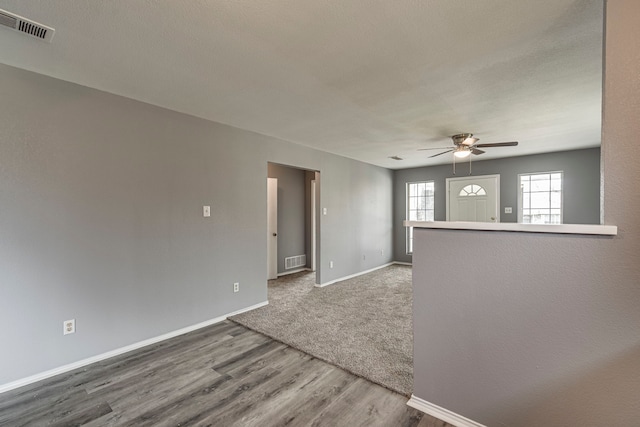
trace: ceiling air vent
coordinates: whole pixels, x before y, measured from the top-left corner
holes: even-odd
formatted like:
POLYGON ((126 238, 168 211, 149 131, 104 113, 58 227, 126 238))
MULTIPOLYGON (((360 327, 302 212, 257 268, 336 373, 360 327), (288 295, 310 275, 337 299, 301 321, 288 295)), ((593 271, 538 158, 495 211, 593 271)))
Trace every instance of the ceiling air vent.
POLYGON ((32 36, 50 43, 55 32, 53 28, 40 24, 4 10, 0 9, 0 25, 7 27, 19 32, 32 36))

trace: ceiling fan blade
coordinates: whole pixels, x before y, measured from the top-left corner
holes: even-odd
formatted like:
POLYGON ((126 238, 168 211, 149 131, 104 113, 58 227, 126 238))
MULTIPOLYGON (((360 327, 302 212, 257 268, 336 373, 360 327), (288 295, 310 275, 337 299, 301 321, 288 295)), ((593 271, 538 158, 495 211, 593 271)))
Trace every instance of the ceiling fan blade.
POLYGON ((451 147, 435 147, 433 148, 426 148, 418 149, 417 151, 434 150, 438 150, 447 149, 451 147))
POLYGON ((428 157, 431 158, 436 157, 441 155, 444 154, 454 151, 454 149, 451 149, 434 155, 428 157))
POLYGON ((479 155, 485 153, 485 151, 477 149, 478 148, 472 147, 470 149, 471 153, 475 155, 479 155))
POLYGON ((476 147, 493 147, 512 146, 517 146, 518 144, 517 140, 512 142, 493 143, 483 144, 478 144, 474 146, 476 147))

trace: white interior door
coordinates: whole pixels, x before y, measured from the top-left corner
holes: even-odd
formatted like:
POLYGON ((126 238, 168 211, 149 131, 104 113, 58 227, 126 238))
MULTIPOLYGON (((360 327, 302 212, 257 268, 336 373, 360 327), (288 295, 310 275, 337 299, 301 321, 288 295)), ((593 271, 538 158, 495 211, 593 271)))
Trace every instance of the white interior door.
POLYGON ((499 222, 499 175, 488 175, 475 177, 453 178, 447 178, 447 221, 493 222, 499 222))
POLYGON ((278 211, 277 206, 277 178, 267 178, 267 251, 267 267, 268 279, 277 279, 278 262, 277 255, 277 215, 278 211))

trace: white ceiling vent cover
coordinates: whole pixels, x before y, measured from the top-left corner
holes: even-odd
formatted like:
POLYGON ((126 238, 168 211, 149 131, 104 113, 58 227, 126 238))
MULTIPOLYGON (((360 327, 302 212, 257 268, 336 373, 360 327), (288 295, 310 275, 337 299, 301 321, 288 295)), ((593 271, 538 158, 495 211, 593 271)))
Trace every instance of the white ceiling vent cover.
POLYGON ((0 9, 0 25, 10 28, 14 30, 37 38, 44 41, 51 42, 55 32, 53 28, 40 24, 4 10, 0 9))

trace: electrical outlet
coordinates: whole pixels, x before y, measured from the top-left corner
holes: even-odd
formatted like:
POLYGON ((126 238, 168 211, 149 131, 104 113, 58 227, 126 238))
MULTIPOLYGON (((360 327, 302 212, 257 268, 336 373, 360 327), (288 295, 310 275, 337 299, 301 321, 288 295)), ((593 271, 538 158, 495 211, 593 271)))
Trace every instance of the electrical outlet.
POLYGON ((512 207, 505 207, 504 210, 505 214, 511 214, 512 212, 512 207))
POLYGON ((333 266, 333 261, 330 261, 330 267, 332 270, 333 266))
POLYGON ((75 319, 71 319, 63 322, 63 335, 71 334, 75 333, 75 319))
POLYGON ((239 282, 237 282, 233 284, 233 289, 234 293, 237 292, 239 292, 239 284, 240 286, 239 282))

